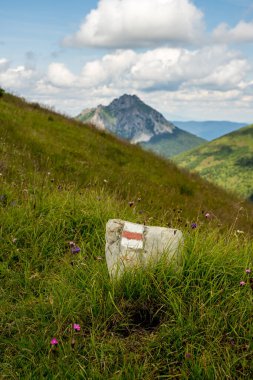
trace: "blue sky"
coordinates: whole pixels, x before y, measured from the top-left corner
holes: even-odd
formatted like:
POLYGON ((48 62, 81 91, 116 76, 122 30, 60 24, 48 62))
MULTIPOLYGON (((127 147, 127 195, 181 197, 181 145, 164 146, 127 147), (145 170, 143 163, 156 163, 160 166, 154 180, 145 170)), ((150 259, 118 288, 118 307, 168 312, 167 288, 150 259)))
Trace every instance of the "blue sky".
POLYGON ((159 110, 169 119, 195 120, 219 119, 252 122, 253 88, 253 1, 245 0, 222 0, 218 1, 190 0, 79 0, 61 0, 37 2, 29 0, 11 0, 0 3, 0 86, 14 93, 51 106, 60 111, 74 116, 84 108, 108 103, 114 98, 126 93, 137 94, 147 103, 159 110))

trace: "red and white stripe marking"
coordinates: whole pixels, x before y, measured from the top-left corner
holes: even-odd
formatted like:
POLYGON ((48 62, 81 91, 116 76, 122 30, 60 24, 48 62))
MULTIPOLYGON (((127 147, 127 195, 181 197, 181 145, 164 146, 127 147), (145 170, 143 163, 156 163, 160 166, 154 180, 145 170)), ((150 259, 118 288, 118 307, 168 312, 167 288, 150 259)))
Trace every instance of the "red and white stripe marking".
POLYGON ((125 222, 122 233, 121 242, 121 246, 126 248, 139 249, 143 249, 143 244, 144 234, 143 236, 144 230, 144 225, 136 224, 128 222, 125 222))

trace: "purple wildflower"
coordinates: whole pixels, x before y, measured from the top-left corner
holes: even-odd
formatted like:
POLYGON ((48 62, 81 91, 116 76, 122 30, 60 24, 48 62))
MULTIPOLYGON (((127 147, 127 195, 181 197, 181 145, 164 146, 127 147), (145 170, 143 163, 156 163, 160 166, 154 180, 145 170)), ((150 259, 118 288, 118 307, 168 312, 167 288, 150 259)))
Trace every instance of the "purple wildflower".
POLYGON ((191 226, 192 229, 196 229, 197 228, 197 224, 196 223, 192 223, 191 226))
POLYGON ((79 248, 77 245, 71 247, 71 252, 72 254, 76 254, 80 252, 81 248, 80 250, 80 246, 79 248))
POLYGON ((242 281, 240 282, 240 286, 245 286, 246 284, 246 282, 242 281))
POLYGON ((74 243, 76 242, 70 241, 69 243, 71 252, 72 254, 76 254, 80 252, 81 249, 79 249, 81 248, 74 243))
POLYGON ((187 359, 189 359, 193 356, 191 354, 187 352, 185 355, 186 360, 187 359))
POLYGON ((73 329, 76 331, 80 331, 81 328, 79 324, 75 324, 74 322, 73 327, 73 329))
POLYGON ((58 340, 56 338, 52 338, 50 344, 53 346, 57 346, 58 344, 58 340))

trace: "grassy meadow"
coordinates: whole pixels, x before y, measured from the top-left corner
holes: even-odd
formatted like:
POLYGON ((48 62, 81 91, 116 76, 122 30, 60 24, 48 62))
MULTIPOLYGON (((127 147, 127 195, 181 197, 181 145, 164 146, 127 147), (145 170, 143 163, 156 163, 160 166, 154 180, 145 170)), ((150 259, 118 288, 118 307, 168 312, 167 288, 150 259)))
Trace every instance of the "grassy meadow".
POLYGON ((45 109, 5 93, 0 99, 0 174, 0 332, 0 371, 2 379, 226 379, 249 379, 253 378, 252 353, 252 247, 252 205, 237 198, 193 175, 183 172, 173 164, 131 145, 45 109), (104 255, 105 237, 105 224, 109 218, 120 218, 151 225, 174 226, 184 232, 184 258, 181 270, 175 274, 171 268, 160 263, 155 267, 128 273, 117 283, 109 279, 104 255), (80 252, 72 254, 70 244, 71 240, 80 248, 80 252))

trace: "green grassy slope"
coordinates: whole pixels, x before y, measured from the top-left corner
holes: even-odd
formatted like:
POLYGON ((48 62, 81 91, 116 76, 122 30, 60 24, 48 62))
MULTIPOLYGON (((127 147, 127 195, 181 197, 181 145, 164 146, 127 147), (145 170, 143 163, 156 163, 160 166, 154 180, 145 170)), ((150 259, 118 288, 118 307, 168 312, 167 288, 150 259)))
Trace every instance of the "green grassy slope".
POLYGON ((196 379, 228 378, 233 379, 252 378, 252 292, 250 284, 251 273, 247 274, 244 269, 252 268, 252 242, 242 233, 236 232, 237 228, 251 230, 252 208, 199 179, 181 172, 172 165, 146 152, 99 132, 6 94, 0 101, 1 154, 0 159, 0 332, 0 371, 2 379, 154 379, 169 378, 196 379), (170 267, 161 266, 125 276, 120 283, 112 283, 108 276, 104 254, 106 220, 115 217, 151 224, 172 224, 181 228, 185 237, 183 269, 175 275, 170 267), (70 252, 69 241, 74 241, 81 249, 76 256, 70 252), (201 209, 211 212, 211 219, 205 219, 201 209), (49 345, 54 336, 59 342, 57 347, 49 345), (80 324, 80 332, 73 329, 73 323, 80 324), (191 229, 189 225, 193 221, 197 223, 197 229, 191 229), (130 208, 128 202, 134 200, 135 204, 130 208))
POLYGON ((244 197, 252 197, 253 193, 253 125, 238 130, 213 141, 198 148, 182 154, 173 158, 173 160, 181 166, 193 171, 197 172, 206 179, 207 179, 230 191, 232 191, 244 197))

